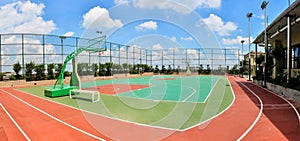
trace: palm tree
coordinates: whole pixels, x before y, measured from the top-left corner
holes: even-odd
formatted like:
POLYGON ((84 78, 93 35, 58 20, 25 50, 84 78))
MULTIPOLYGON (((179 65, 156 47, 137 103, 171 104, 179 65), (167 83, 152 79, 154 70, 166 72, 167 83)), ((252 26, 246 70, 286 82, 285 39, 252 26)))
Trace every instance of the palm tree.
POLYGON ((34 68, 35 73, 36 71, 36 79, 39 80, 43 80, 45 78, 45 74, 44 71, 45 73, 45 68, 44 64, 38 64, 40 65, 36 65, 34 68))
POLYGON ((53 70, 55 66, 53 63, 52 64, 48 64, 47 66, 47 70, 48 74, 47 73, 48 79, 54 79, 55 78, 54 75, 54 70, 53 70))
POLYGON ((32 70, 33 71, 35 67, 35 64, 32 60, 30 63, 26 63, 25 68, 25 70, 26 80, 30 80, 29 81, 33 80, 32 74, 32 70))
POLYGON ((22 68, 20 63, 19 62, 13 65, 13 70, 14 70, 16 74, 16 78, 19 79, 20 79, 20 77, 19 72, 20 72, 22 68))

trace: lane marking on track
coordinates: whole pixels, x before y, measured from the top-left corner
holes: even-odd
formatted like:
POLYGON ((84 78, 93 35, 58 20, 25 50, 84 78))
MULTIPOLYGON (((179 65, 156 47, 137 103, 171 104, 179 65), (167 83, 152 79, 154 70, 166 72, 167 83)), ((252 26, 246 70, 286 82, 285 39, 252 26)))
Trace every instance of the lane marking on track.
POLYGON ((259 96, 255 93, 249 88, 245 85, 235 78, 233 79, 237 80, 235 81, 239 83, 249 91, 255 96, 256 96, 259 101, 260 101, 260 110, 258 115, 254 121, 248 129, 236 140, 238 141, 242 140, 254 127, 256 125, 262 114, 263 108, 263 103, 259 96))
POLYGON ((0 90, 8 94, 18 100, 22 102, 32 108, 40 112, 53 119, 67 126, 80 132, 89 136, 98 140, 104 141, 106 140, 99 137, 85 131, 76 127, 61 120, 57 118, 42 110, 32 105, 18 97, 4 90, 0 90))
POLYGON ((4 106, 0 103, 0 105, 4 111, 15 125, 25 138, 29 141, 32 141, 30 139, 23 130, 14 119, 9 113, 4 106))
POLYGON ((254 83, 253 84, 269 92, 274 95, 278 96, 279 97, 288 103, 294 110, 297 116, 299 122, 300 124, 300 115, 298 111, 294 105, 286 99, 283 97, 279 95, 268 89, 262 87, 254 83))

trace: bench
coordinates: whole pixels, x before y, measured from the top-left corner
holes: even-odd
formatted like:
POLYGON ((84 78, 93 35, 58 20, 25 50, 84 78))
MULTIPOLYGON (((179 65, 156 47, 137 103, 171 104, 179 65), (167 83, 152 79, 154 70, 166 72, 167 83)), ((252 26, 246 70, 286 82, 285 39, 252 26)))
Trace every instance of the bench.
POLYGON ((97 91, 82 90, 78 90, 80 89, 76 90, 70 90, 69 97, 70 95, 70 99, 72 99, 72 94, 76 94, 74 95, 79 94, 91 94, 92 96, 92 101, 93 103, 96 102, 100 101, 100 93, 97 91), (95 99, 95 94, 96 96, 97 99, 95 99))

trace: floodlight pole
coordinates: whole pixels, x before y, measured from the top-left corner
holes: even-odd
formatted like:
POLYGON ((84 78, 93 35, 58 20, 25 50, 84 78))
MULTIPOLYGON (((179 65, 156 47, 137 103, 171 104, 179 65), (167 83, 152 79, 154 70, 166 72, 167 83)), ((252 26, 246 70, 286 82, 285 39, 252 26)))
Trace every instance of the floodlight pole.
MULTIPOLYGON (((99 41, 98 46, 100 49, 100 43, 102 31, 98 31, 97 29, 96 33, 98 34, 99 41)), ((102 55, 98 54, 99 64, 100 66, 101 60, 101 56, 102 55)))
POLYGON ((242 78, 244 74, 244 66, 243 62, 244 62, 243 49, 244 48, 243 45, 245 41, 243 40, 241 40, 242 48, 242 53, 241 51, 242 59, 242 78))
POLYGON ((251 62, 250 54, 251 56, 250 47, 251 43, 250 38, 250 18, 251 18, 253 14, 249 12, 248 14, 247 12, 248 24, 248 42, 249 40, 248 45, 249 52, 248 57, 248 76, 249 78, 248 79, 250 82, 251 78, 251 72, 250 74, 251 70, 250 60, 251 62))
POLYGON ((266 87, 266 77, 267 73, 266 75, 267 71, 267 55, 268 49, 267 34, 267 24, 266 9, 269 2, 263 1, 261 5, 261 9, 264 10, 264 30, 265 28, 264 35, 264 40, 265 54, 265 58, 264 73, 264 82, 263 86, 266 87))
POLYGON ((292 57, 291 50, 291 26, 290 15, 288 15, 287 18, 287 83, 291 82, 290 81, 291 75, 291 67, 292 69, 291 60, 291 55, 292 57))
POLYGON ((63 50, 64 52, 63 48, 64 44, 63 46, 63 40, 66 39, 66 36, 59 36, 59 37, 61 40, 61 48, 62 62, 62 66, 64 63, 64 59, 63 54, 64 56, 63 50))

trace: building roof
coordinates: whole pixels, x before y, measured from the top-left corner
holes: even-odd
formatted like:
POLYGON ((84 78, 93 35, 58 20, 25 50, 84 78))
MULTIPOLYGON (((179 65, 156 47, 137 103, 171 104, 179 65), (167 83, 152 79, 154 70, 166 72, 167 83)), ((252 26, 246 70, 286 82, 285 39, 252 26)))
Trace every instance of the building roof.
MULTIPOLYGON (((300 33, 300 0, 297 0, 291 5, 276 18, 267 28, 267 32, 269 40, 282 40, 286 45, 286 38, 287 18, 285 18, 289 15, 293 17, 289 18, 291 19, 291 23, 292 27, 291 34, 292 36, 300 33)), ((257 44, 265 42, 264 41, 264 31, 261 31, 263 32, 259 34, 253 42, 253 43, 257 44)), ((292 40, 292 46, 300 43, 300 41, 297 42, 292 40)))

